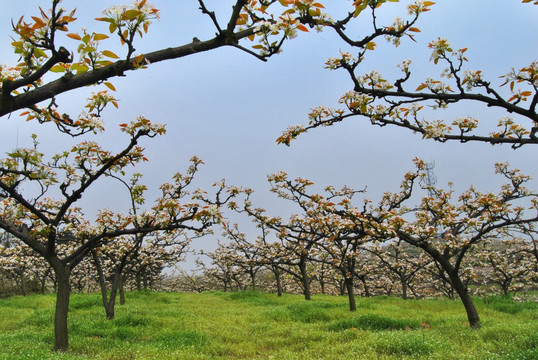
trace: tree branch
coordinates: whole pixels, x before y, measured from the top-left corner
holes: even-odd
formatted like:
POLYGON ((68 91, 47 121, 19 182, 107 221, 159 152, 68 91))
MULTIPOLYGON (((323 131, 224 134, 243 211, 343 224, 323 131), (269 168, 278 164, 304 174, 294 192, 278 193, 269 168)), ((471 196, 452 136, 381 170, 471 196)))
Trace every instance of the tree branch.
MULTIPOLYGON (((133 70, 137 69, 132 64, 135 59, 131 59, 128 61, 121 60, 109 65, 77 75, 65 75, 58 79, 48 83, 38 88, 26 92, 16 96, 12 96, 3 89, 0 99, 0 117, 15 111, 26 108, 65 92, 86 86, 95 84, 113 77, 123 76, 125 71, 133 70)), ((154 63, 168 60, 181 58, 190 55, 215 49, 223 46, 230 45, 225 38, 218 36, 214 38, 206 41, 197 41, 177 47, 164 49, 144 54, 144 58, 150 63, 154 63)), ((254 29, 251 28, 234 33, 234 38, 239 40, 254 34, 254 29)))

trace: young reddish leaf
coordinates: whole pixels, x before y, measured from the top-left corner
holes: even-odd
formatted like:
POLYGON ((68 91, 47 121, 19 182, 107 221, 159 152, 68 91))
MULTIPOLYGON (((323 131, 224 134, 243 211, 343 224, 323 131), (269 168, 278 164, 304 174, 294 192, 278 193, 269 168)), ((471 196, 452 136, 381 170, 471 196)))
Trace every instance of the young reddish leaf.
POLYGON ((104 85, 108 87, 110 90, 115 91, 116 91, 116 90, 112 83, 108 82, 105 82, 104 85))
POLYGON ((39 28, 47 26, 46 25, 46 24, 41 18, 34 16, 32 16, 32 18, 36 23, 39 27, 39 28))
POLYGON ((81 41, 79 40, 83 39, 78 34, 74 33, 68 33, 66 36, 73 39, 81 41))
POLYGON ((49 18, 45 12, 41 7, 38 7, 40 11, 43 18, 48 20, 49 18))
POLYGON ((421 32, 421 30, 419 28, 415 27, 411 27, 407 30, 414 32, 421 32))
POLYGON ((299 24, 298 26, 297 24, 297 29, 302 31, 307 32, 309 31, 308 28, 306 28, 303 24, 299 24))
POLYGON ((419 91, 424 89, 428 86, 427 85, 423 83, 417 87, 416 91, 419 91))

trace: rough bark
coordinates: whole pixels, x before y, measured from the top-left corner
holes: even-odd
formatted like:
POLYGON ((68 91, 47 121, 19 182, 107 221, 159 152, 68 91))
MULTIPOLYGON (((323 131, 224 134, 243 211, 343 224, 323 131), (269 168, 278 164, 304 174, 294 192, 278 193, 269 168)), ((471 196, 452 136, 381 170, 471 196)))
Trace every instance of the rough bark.
POLYGON ((350 311, 356 311, 356 304, 354 292, 354 284, 353 277, 349 276, 344 280, 347 293, 349 302, 349 305, 350 311))
POLYGON ((303 286, 303 291, 305 299, 306 300, 311 300, 311 295, 310 282, 307 271, 306 266, 306 259, 301 258, 299 265, 301 276, 301 282, 303 286))
POLYGON ((470 327, 478 330, 481 326, 481 324, 478 312, 465 284, 464 285, 457 271, 447 271, 450 278, 455 291, 456 291, 460 298, 465 308, 467 315, 470 327))
POLYGON ((70 286, 69 282, 70 278, 70 272, 68 268, 62 267, 57 267, 53 270, 55 271, 57 286, 57 294, 55 314, 54 331, 55 337, 54 350, 59 351, 67 351, 69 346, 68 337, 68 329, 67 325, 68 321, 68 315, 70 295, 70 286))

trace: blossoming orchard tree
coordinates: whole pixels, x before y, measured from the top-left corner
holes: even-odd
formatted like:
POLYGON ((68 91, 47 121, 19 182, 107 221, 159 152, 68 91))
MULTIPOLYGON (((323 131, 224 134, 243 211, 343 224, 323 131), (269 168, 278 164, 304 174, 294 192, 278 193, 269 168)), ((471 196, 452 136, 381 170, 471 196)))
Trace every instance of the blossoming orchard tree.
MULTIPOLYGON (((139 119, 131 124, 123 127, 130 136, 130 141, 123 151, 117 154, 106 151, 93 142, 83 142, 47 161, 36 145, 33 149, 18 149, 0 162, 0 188, 2 192, 2 206, 0 210, 0 226, 26 244, 47 261, 55 273, 57 285, 57 299, 55 323, 55 349, 67 350, 67 316, 70 289, 69 280, 71 271, 90 251, 120 236, 151 233, 179 229, 200 232, 219 220, 219 207, 234 195, 236 190, 227 190, 222 182, 217 187, 215 200, 211 200, 202 192, 189 193, 186 189, 191 182, 201 161, 195 157, 187 175, 176 174, 172 182, 161 185, 162 196, 156 200, 152 208, 137 213, 123 214, 106 209, 100 211, 94 222, 84 219, 82 209, 75 204, 93 184, 104 177, 118 177, 132 165, 144 160, 142 149, 135 144, 142 137, 153 136, 163 131, 162 127, 139 119), (24 189, 35 188, 35 192, 24 189)), ((141 194, 136 194, 136 202, 144 203, 145 199, 141 194)))
MULTIPOLYGON (((356 240, 361 245, 366 242, 402 241, 419 249, 440 267, 465 307, 470 326, 477 329, 482 325, 464 278, 470 276, 463 271, 464 261, 472 249, 488 238, 507 237, 523 227, 527 227, 538 221, 538 194, 524 187, 529 177, 503 163, 496 164, 496 172, 506 178, 507 184, 502 186, 498 194, 481 192, 474 187, 461 194, 455 203, 453 199, 453 190, 443 190, 424 184, 431 194, 423 198, 418 206, 408 206, 417 182, 425 177, 425 162, 415 159, 417 170, 406 173, 399 193, 386 192, 378 205, 367 199, 359 206, 353 204, 352 197, 357 192, 345 187, 342 191, 336 191, 331 187, 326 188, 325 194, 310 193, 311 181, 301 178, 291 181, 281 172, 270 177, 273 190, 280 197, 296 202, 304 212, 301 216, 293 215, 288 222, 283 222, 280 218, 267 216, 263 209, 254 208, 247 196, 244 209, 248 214, 299 246, 306 240, 309 252, 306 258, 312 259, 312 250, 320 247, 331 254, 336 268, 348 272, 345 277, 353 280, 352 266, 357 260, 356 240)), ((353 310, 352 288, 347 287, 350 298, 350 309, 353 310)))
MULTIPOLYGON (((164 233, 154 232, 150 233, 144 232, 120 237, 113 242, 109 242, 90 251, 93 263, 98 276, 98 281, 101 291, 104 308, 108 319, 114 319, 116 296, 119 289, 120 293, 121 303, 125 303, 123 288, 123 280, 126 272, 132 271, 136 267, 140 268, 152 264, 174 260, 178 263, 190 242, 190 238, 184 238, 189 234, 181 229, 169 229, 164 233), (154 257, 154 261, 148 261, 150 257, 154 257), (107 290, 107 285, 110 285, 110 291, 107 290), (153 253, 148 249, 156 249, 153 253)), ((136 218, 144 201, 143 194, 147 187, 140 183, 142 174, 136 172, 128 183, 119 177, 114 177, 125 186, 130 196, 131 204, 130 214, 136 218)), ((200 237, 211 231, 208 227, 199 231, 192 237, 200 237)), ((160 272, 164 266, 154 266, 158 269, 147 269, 160 272)), ((204 196, 202 190, 196 197, 204 196)), ((194 174, 195 168, 191 168, 189 172, 194 174)), ((196 165, 199 160, 193 159, 196 165)), ((186 178, 189 183, 192 179, 186 178)))
MULTIPOLYGON (((44 292, 46 281, 50 270, 43 258, 37 256, 26 244, 17 242, 8 247, 0 246, 0 273, 3 275, 15 280, 19 285, 19 293, 25 296, 28 292, 27 282, 32 279, 38 280, 41 285, 41 291, 44 292)), ((8 293, 1 295, 10 295, 8 293)))
POLYGON ((496 241, 492 240, 488 241, 478 252, 478 257, 483 263, 483 267, 487 269, 486 275, 488 280, 500 287, 502 294, 506 295, 513 294, 525 287, 525 285, 536 283, 536 259, 533 259, 530 251, 535 245, 526 239, 519 237, 514 237, 496 241))
POLYGON ((231 247, 226 244, 219 241, 216 248, 213 251, 209 252, 201 250, 198 254, 207 258, 210 263, 209 265, 199 257, 196 261, 199 270, 203 272, 205 276, 210 278, 219 283, 222 284, 222 290, 225 292, 229 290, 234 291, 234 283, 237 290, 244 290, 244 273, 240 266, 238 266, 238 261, 240 258, 231 247))
MULTIPOLYGON (((91 251, 93 263, 97 272, 100 289, 107 319, 113 319, 115 315, 116 296, 120 291, 120 304, 125 304, 125 297, 123 291, 123 285, 126 274, 146 265, 152 265, 153 269, 146 269, 161 273, 165 263, 176 264, 180 262, 190 242, 190 238, 182 239, 183 232, 176 230, 172 230, 162 234, 156 233, 144 233, 123 237, 98 247, 91 251), (154 253, 148 254, 148 249, 153 249, 154 253), (160 262, 164 264, 156 265, 160 262)), ((202 236, 210 230, 208 229, 194 236, 202 236)))
MULTIPOLYGON (((483 142, 493 144, 510 144, 514 149, 529 144, 538 144, 538 61, 534 60, 524 67, 509 70, 504 74, 499 74, 502 80, 486 78, 482 70, 474 70, 468 67, 467 48, 454 49, 447 38, 437 38, 427 45, 431 52, 431 60, 435 65, 443 66, 440 76, 418 80, 413 77, 413 60, 403 60, 398 66, 402 74, 399 78, 390 79, 375 70, 362 74, 361 62, 375 56, 375 50, 378 45, 374 40, 385 38, 395 46, 399 46, 402 38, 409 38, 415 41, 414 35, 420 31, 416 24, 420 15, 428 11, 435 3, 431 1, 417 1, 408 5, 408 18, 397 17, 391 25, 380 25, 378 19, 382 14, 386 0, 360 0, 353 2, 357 10, 341 21, 322 20, 324 29, 331 29, 343 40, 343 47, 351 49, 328 59, 325 65, 327 69, 345 71, 349 76, 351 89, 339 98, 342 108, 315 107, 310 114, 308 124, 289 127, 276 141, 287 145, 300 134, 315 128, 333 125, 351 118, 360 117, 377 126, 396 126, 422 135, 423 139, 432 139, 436 141, 483 142), (489 120, 482 120, 483 128, 479 129, 479 119, 471 115, 459 117, 452 120, 428 119, 433 116, 427 109, 444 109, 467 101, 488 108, 495 108, 509 115, 497 120, 497 129, 488 133, 482 129, 494 128, 489 120), (363 18, 373 26, 372 32, 357 36, 355 31, 346 29, 353 18, 363 18), (418 81, 419 85, 411 85, 418 81)), ((538 5, 537 1, 523 0, 520 2, 538 5)), ((311 24, 320 24, 318 19, 311 24)))
POLYGON ((248 242, 246 234, 239 231, 239 225, 237 224, 231 225, 225 222, 223 225, 224 230, 223 235, 230 241, 228 245, 231 251, 235 253, 236 256, 235 263, 243 272, 247 274, 250 280, 250 286, 253 291, 256 290, 256 274, 262 269, 264 265, 262 258, 263 249, 257 246, 255 242, 248 242))
MULTIPOLYGON (((292 216, 289 222, 283 223, 278 218, 270 219, 263 216, 261 211, 257 211, 250 206, 247 198, 245 210, 257 220, 277 231, 280 237, 286 238, 287 247, 293 250, 298 256, 301 273, 306 272, 306 261, 323 262, 328 263, 342 276, 348 294, 350 310, 355 312, 356 306, 354 292, 354 281, 359 251, 361 245, 371 240, 367 227, 355 222, 345 222, 337 215, 326 212, 323 206, 331 206, 333 198, 345 196, 350 199, 361 191, 354 191, 346 187, 339 191, 331 187, 326 188, 328 195, 325 199, 317 195, 311 197, 306 194, 312 183, 308 180, 299 178, 294 181, 288 179, 284 171, 268 176, 272 189, 280 198, 290 200, 298 204, 303 213, 292 216), (320 256, 324 254, 329 256, 320 256)), ((306 277, 303 285, 310 281, 306 277)))
MULTIPOLYGON (((22 16, 13 21, 14 39, 12 43, 15 53, 21 58, 16 65, 0 65, 0 117, 20 110, 27 120, 54 124, 63 133, 73 136, 87 136, 105 130, 101 117, 106 106, 111 104, 118 108, 117 100, 108 92, 116 90, 110 79, 161 61, 175 59, 225 46, 232 46, 264 61, 279 51, 286 40, 295 36, 298 30, 309 31, 301 22, 306 15, 310 19, 325 19, 321 4, 308 1, 276 1, 236 0, 231 2, 231 11, 227 22, 221 23, 215 13, 208 8, 203 0, 198 0, 200 11, 210 18, 215 28, 215 37, 200 41, 195 35, 190 43, 142 54, 135 53, 135 40, 147 33, 151 22, 159 18, 159 11, 144 0, 138 0, 129 6, 116 6, 105 10, 102 17, 95 19, 108 24, 110 35, 89 31, 69 32, 69 28, 76 19, 75 10, 69 11, 60 6, 60 0, 52 0, 50 11, 39 10, 39 15, 28 17, 22 16), (90 85, 99 85, 104 87, 91 95, 81 115, 72 116, 61 111, 56 99, 57 95, 90 85), (122 44, 124 51, 119 55, 103 47, 114 38, 122 44), (58 45, 76 41, 72 49, 58 45), (242 45, 254 41, 253 47, 242 45)), ((227 189, 219 182, 213 202, 202 192, 190 195, 186 190, 201 160, 195 158, 187 176, 177 174, 171 183, 162 186, 162 195, 151 209, 137 213, 121 214, 103 209, 92 223, 84 218, 82 209, 76 205, 90 187, 104 177, 124 178, 128 167, 146 160, 139 141, 165 133, 164 127, 141 116, 131 123, 120 125, 126 136, 126 145, 117 153, 105 150, 97 142, 86 140, 49 157, 40 150, 35 136, 33 148, 16 149, 0 162, 0 227, 18 238, 47 261, 55 273, 58 293, 55 321, 55 350, 68 350, 67 323, 70 273, 92 250, 117 237, 176 230, 202 231, 219 220, 219 207, 236 194, 236 189, 227 189)), ((142 203, 143 195, 131 193, 131 200, 142 203)))
POLYGON ((399 238, 394 241, 389 243, 384 246, 378 243, 371 243, 363 247, 364 250, 375 256, 376 260, 380 262, 383 268, 389 271, 396 279, 400 283, 403 300, 408 299, 408 290, 410 290, 417 299, 419 297, 417 292, 415 291, 413 281, 420 276, 421 272, 426 266, 432 262, 431 258, 429 259, 426 254, 422 253, 417 257, 410 253, 412 247, 407 245, 399 238))

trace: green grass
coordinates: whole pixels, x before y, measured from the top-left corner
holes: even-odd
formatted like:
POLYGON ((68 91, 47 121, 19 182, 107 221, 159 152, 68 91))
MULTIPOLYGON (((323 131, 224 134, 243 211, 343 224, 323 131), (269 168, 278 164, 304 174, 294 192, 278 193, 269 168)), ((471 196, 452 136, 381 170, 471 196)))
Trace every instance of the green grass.
POLYGON ((0 300, 0 359, 210 359, 499 359, 538 359, 538 305, 532 302, 517 303, 508 298, 489 298, 487 303, 480 298, 476 301, 484 327, 477 331, 468 327, 461 302, 444 299, 432 300, 403 300, 391 297, 357 298, 357 312, 349 312, 346 297, 316 296, 308 303, 300 296, 286 295, 278 299, 277 295, 252 292, 226 293, 216 292, 197 294, 135 292, 127 294, 127 305, 116 307, 116 319, 107 321, 98 294, 73 294, 71 301, 71 310, 69 318, 70 350, 67 354, 52 353, 53 333, 52 323, 55 299, 53 295, 36 295, 0 300))

